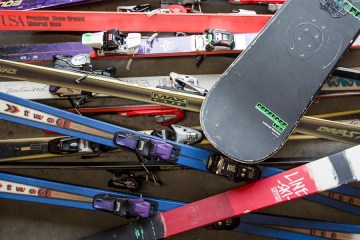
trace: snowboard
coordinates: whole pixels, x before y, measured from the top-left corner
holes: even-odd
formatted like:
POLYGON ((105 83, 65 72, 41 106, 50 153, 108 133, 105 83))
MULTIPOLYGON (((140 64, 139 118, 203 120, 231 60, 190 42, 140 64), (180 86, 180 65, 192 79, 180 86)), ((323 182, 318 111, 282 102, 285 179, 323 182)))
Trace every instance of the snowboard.
POLYGON ((285 142, 306 111, 325 81, 329 77, 337 63, 360 32, 359 10, 360 2, 341 0, 291 0, 286 2, 250 45, 233 63, 218 80, 206 96, 200 112, 200 121, 205 134, 211 143, 221 152, 233 159, 244 162, 251 163, 263 161, 278 151, 285 142))

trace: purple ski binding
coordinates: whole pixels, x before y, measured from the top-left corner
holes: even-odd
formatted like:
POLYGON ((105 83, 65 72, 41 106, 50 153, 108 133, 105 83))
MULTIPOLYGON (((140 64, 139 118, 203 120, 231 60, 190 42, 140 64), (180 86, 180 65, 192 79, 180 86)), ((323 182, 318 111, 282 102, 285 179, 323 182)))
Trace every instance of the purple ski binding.
POLYGON ((151 209, 157 206, 152 203, 146 201, 141 197, 137 199, 133 198, 124 198, 118 197, 108 194, 101 194, 95 196, 93 202, 93 207, 96 209, 113 212, 113 214, 118 215, 124 217, 136 217, 147 218, 150 214, 155 209, 151 209))
POLYGON ((114 138, 114 142, 121 147, 126 149, 131 150, 140 155, 144 157, 153 158, 159 158, 165 160, 176 160, 179 151, 178 147, 164 141, 159 140, 145 137, 128 132, 127 133, 121 132, 117 132, 114 138))

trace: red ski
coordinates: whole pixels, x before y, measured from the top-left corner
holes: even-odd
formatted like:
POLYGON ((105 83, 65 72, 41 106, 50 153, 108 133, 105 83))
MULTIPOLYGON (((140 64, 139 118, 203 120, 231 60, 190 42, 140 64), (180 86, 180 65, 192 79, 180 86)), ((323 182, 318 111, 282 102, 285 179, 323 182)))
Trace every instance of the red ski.
POLYGON ((360 163, 359 158, 360 150, 360 146, 357 146, 328 157, 323 158, 318 160, 242 187, 232 190, 174 209, 144 220, 133 222, 128 225, 85 238, 91 240, 121 239, 138 240, 140 235, 142 240, 161 239, 229 218, 231 218, 261 209, 316 193, 331 189, 341 185, 360 180, 360 163))
POLYGON ((125 32, 187 32, 202 33, 206 29, 225 29, 234 33, 255 33, 259 32, 272 16, 270 15, 253 15, 225 14, 186 14, 181 13, 177 14, 174 13, 170 14, 162 13, 156 14, 150 17, 145 13, 104 12, 76 11, 9 11, 1 11, 0 20, 0 30, 33 31, 78 31, 82 32, 93 31, 105 31, 110 29, 117 28, 125 32))

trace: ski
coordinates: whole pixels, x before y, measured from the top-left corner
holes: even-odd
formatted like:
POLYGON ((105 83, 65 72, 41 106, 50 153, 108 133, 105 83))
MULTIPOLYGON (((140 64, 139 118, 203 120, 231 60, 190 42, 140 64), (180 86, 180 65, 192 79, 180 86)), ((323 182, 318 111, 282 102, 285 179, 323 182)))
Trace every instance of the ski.
MULTIPOLYGON (((81 155, 82 158, 91 158, 100 156, 103 152, 111 152, 120 150, 121 149, 116 149, 77 138, 65 136, 58 136, 56 137, 30 138, 16 139, 8 139, 0 140, 0 162, 24 160, 57 157, 65 157, 70 155, 81 155)), ((200 145, 207 144, 201 142, 203 136, 201 132, 195 129, 173 124, 167 129, 159 130, 151 130, 139 131, 142 133, 159 137, 163 139, 171 140, 178 143, 192 145, 196 144, 200 145)))
MULTIPOLYGON (((335 189, 331 190, 331 192, 322 193, 319 195, 308 196, 304 198, 304 199, 348 212, 355 214, 360 215, 360 208, 352 203, 359 200, 360 194, 360 190, 349 186, 342 186, 335 189), (337 199, 334 199, 333 195, 342 196, 337 199), (343 196, 351 196, 347 198, 343 196)), ((153 162, 149 162, 144 165, 152 170, 159 171, 179 170, 183 170, 185 168, 175 165, 171 165, 165 162, 155 163, 153 162)), ((144 166, 138 162, 127 163, 125 162, 123 163, 128 165, 122 165, 118 163, 113 172, 118 173, 119 170, 122 173, 128 173, 130 169, 135 170, 144 170, 144 166)), ((97 169, 104 169, 112 165, 111 163, 85 164, 88 166, 81 165, 82 163, 74 164, 74 169, 81 169, 85 168, 94 170, 97 169)), ((282 172, 283 170, 278 169, 270 167, 261 166, 262 172, 262 178, 266 178, 282 172)), ((23 199, 18 196, 16 198, 10 198, 15 199, 27 201, 33 201, 33 198, 29 198, 22 195, 23 199)), ((30 181, 20 181, 16 180, 15 182, 32 184, 31 179, 27 178, 30 181)), ((108 182, 111 187, 119 187, 119 184, 114 185, 113 183, 114 179, 108 182)), ((57 183, 58 188, 54 189, 64 191, 65 187, 57 183)), ((129 177, 127 177, 126 184, 129 184, 129 177)), ((68 205, 56 204, 57 205, 66 206, 70 206, 68 205)), ((6 170, 7 169, 6 165, 2 164, 6 170)), ((54 164, 59 166, 62 164, 60 163, 58 164, 54 164)), ((132 189, 131 187, 127 187, 127 189, 132 189)), ((68 165, 65 169, 69 169, 68 165)), ((0 198, 3 197, 0 193, 0 198)), ((8 195, 5 195, 6 199, 8 195)), ((77 192, 76 188, 74 191, 77 192)), ((9 168, 12 166, 10 164, 9 168)), ((81 193, 81 191, 76 193, 81 193)), ((115 179, 117 181, 119 179, 115 179)))
POLYGON ((125 32, 180 32, 201 33, 206 29, 225 29, 234 33, 257 33, 270 20, 271 16, 267 15, 253 15, 225 14, 188 14, 184 13, 174 14, 159 13, 150 17, 145 13, 113 12, 67 11, 13 11, 9 10, 1 13, 0 30, 5 31, 78 31, 82 32, 95 31, 102 31, 117 28, 125 32))
POLYGON ((69 6, 77 4, 81 4, 93 2, 98 1, 102 1, 100 0, 44 0, 34 0, 36 1, 30 0, 12 0, 8 1, 4 0, 0 2, 0 10, 29 10, 40 9, 49 8, 60 7, 69 6))
POLYGON ((1 108, 0 119, 14 122, 58 133, 105 145, 114 148, 119 148, 136 153, 140 157, 145 158, 166 160, 181 165, 187 166, 196 169, 210 172, 227 177, 228 179, 236 181, 256 181, 260 175, 260 170, 255 166, 250 166, 238 163, 230 159, 221 156, 211 151, 187 145, 174 142, 163 138, 145 134, 136 131, 95 120, 51 107, 12 96, 4 93, 0 93, 0 102, 1 108), (228 168, 224 169, 225 164, 228 168))
MULTIPOLYGON (((48 62, 53 60, 53 55, 58 54, 76 55, 79 54, 91 54, 91 58, 95 60, 103 60, 123 58, 136 58, 184 56, 197 55, 231 54, 237 54, 246 48, 251 41, 255 38, 256 34, 234 34, 232 42, 236 42, 233 48, 216 50, 206 49, 206 44, 203 43, 207 41, 206 35, 199 35, 172 37, 160 37, 156 38, 150 42, 145 38, 141 38, 135 43, 133 43, 132 47, 128 47, 129 43, 122 46, 117 46, 113 45, 110 49, 116 49, 100 55, 97 52, 101 51, 97 49, 93 52, 93 48, 87 47, 91 45, 97 46, 104 43, 86 43, 88 46, 84 46, 81 42, 74 42, 47 44, 24 45, 18 46, 6 46, 0 47, 0 59, 32 63, 48 62), (126 49, 121 52, 118 48, 120 47, 126 49)), ((355 43, 354 48, 360 47, 359 43, 355 43)), ((84 35, 83 39, 91 35, 89 33, 84 35)))
POLYGON ((222 193, 160 214, 140 221, 133 222, 127 225, 88 237, 83 239, 137 239, 139 234, 145 239, 159 239, 172 236, 203 226, 258 210, 264 208, 306 196, 340 186, 344 184, 360 180, 360 167, 357 157, 360 152, 360 147, 357 146, 328 157, 323 158, 313 162, 284 172, 256 182, 252 184, 222 193))
POLYGON ((46 169, 79 170, 118 170, 126 172, 135 171, 145 171, 144 164, 147 169, 152 172, 157 171, 164 171, 183 170, 190 169, 179 165, 173 164, 167 161, 149 161, 142 163, 138 161, 118 161, 108 162, 110 161, 102 162, 53 162, 27 162, 19 162, 15 163, 11 162, 0 162, 0 169, 46 169))
POLYGON ((360 32, 359 4, 341 0, 316 1, 310 0, 288 0, 263 29, 252 43, 234 62, 225 72, 207 94, 200 113, 200 120, 204 133, 213 146, 228 157, 244 162, 257 162, 262 161, 274 154, 283 146, 287 139, 302 117, 325 81, 331 74, 337 64, 360 32), (270 58, 264 58, 259 56, 276 56, 283 62, 274 64, 270 58), (302 81, 305 71, 311 81, 302 81), (253 146, 261 146, 255 150, 253 146), (233 116, 229 122, 228 116, 233 116), (340 33, 339 28, 345 30, 340 33), (278 44, 274 45, 274 39, 278 44))
MULTIPOLYGON (((135 45, 138 47, 135 54, 121 53, 111 53, 104 56, 99 56, 91 47, 85 46, 79 42, 73 42, 26 45, 2 46, 0 48, 0 59, 30 63, 36 63, 49 62, 53 60, 53 55, 61 54, 66 55, 91 54, 91 58, 95 60, 104 60, 122 58, 133 58, 156 57, 188 56, 193 55, 237 54, 244 50, 257 35, 253 33, 247 34, 234 34, 234 40, 235 44, 233 49, 219 49, 215 51, 207 51, 204 44, 199 44, 198 41, 204 42, 205 35, 197 35, 177 37, 162 37, 156 38, 149 43, 148 43, 147 39, 141 39, 140 43, 135 45)), ((360 39, 357 39, 352 45, 352 49, 360 48, 360 39)))
MULTIPOLYGON (((124 216, 124 211, 114 211, 113 205, 121 202, 126 204, 126 200, 132 200, 139 207, 146 203, 150 203, 154 208, 150 210, 145 208, 148 211, 129 211, 132 213, 136 212, 137 214, 147 212, 151 214, 173 209, 187 204, 182 202, 156 198, 140 197, 138 195, 121 193, 98 189, 44 180, 4 173, 0 173, 0 198, 2 198, 47 204, 90 210, 100 210, 110 212, 117 215, 124 216), (107 208, 99 208, 99 204, 95 203, 106 203, 107 208)), ((261 221, 278 225, 282 224, 282 218, 275 219, 267 222, 268 219, 260 217, 256 215, 252 215, 243 216, 241 222, 246 223, 250 222, 261 221)), ((348 232, 351 228, 354 232, 352 225, 342 225, 344 231, 348 232)), ((301 225, 296 220, 283 225, 294 224, 301 225)), ((327 227, 334 226, 326 224, 327 227)), ((238 229, 233 230, 238 232, 238 229)), ((124 210, 122 205, 121 209, 124 210)), ((132 209, 138 209, 136 207, 132 209)))
MULTIPOLYGON (((78 90, 74 90, 62 88, 55 91, 51 91, 50 86, 46 84, 26 81, 0 81, 0 91, 9 94, 31 100, 62 99, 73 96, 81 98, 85 95, 78 90)), ((219 74, 189 75, 171 72, 168 76, 156 76, 136 77, 116 78, 123 82, 138 85, 144 87, 165 87, 169 89, 173 88, 175 92, 179 88, 179 81, 183 81, 181 83, 190 83, 195 85, 208 91, 215 83, 220 76, 219 74)), ((328 79, 317 96, 319 98, 357 95, 360 89, 360 80, 355 79, 332 76, 329 80, 328 79)), ((105 97, 106 95, 97 94, 90 97, 105 97)))
POLYGON ((184 205, 184 203, 170 200, 147 197, 143 198, 138 195, 115 192, 61 183, 43 180, 4 173, 0 173, 0 198, 27 201, 55 205, 91 210, 100 210, 110 212, 116 215, 126 217, 147 217, 150 215, 178 207, 184 205))
MULTIPOLYGON (((9 94, 31 100, 60 99, 71 97, 80 99, 85 96, 81 91, 73 89, 63 88, 56 89, 52 91, 53 88, 46 84, 24 81, 0 81, 0 91, 9 94)), ((158 76, 136 77, 116 78, 123 82, 134 84, 144 87, 164 87, 175 90, 182 88, 179 83, 189 83, 208 91, 213 86, 220 75, 218 74, 196 75, 188 75, 171 72, 168 76, 158 76)), ((317 97, 318 98, 353 96, 359 95, 360 90, 360 81, 355 79, 332 76, 324 85, 317 97)), ((151 110, 159 109, 157 110, 174 109, 174 114, 176 109, 167 107, 155 107, 155 104, 151 110)), ((95 96, 89 96, 92 97, 104 97, 107 95, 95 94, 95 96)), ((143 110, 134 105, 132 110, 143 110)), ((97 109, 93 108, 94 112, 98 112, 102 111, 101 108, 97 109)), ((119 106, 119 113, 122 112, 123 107, 119 106)), ((186 91, 195 90, 187 88, 186 87, 186 91)))
MULTIPOLYGON (((59 85, 58 79, 62 79, 62 86, 71 89, 78 89, 80 88, 89 92, 93 92, 140 101, 175 107, 182 109, 193 111, 199 111, 205 97, 181 90, 179 91, 174 91, 173 88, 160 88, 139 86, 138 84, 124 82, 113 78, 85 74, 43 67, 4 60, 0 60, 0 77, 9 80, 22 80, 38 82, 48 84, 59 85), (76 81, 81 83, 77 85, 76 81)), ((186 87, 190 86, 192 91, 198 94, 200 93, 204 94, 206 89, 200 88, 188 83, 181 78, 176 79, 182 83, 187 83, 186 87)), ((329 121, 323 121, 315 119, 317 123, 321 123, 323 127, 329 124, 332 128, 336 124, 339 130, 343 126, 329 121)), ((336 136, 340 140, 344 138, 349 142, 348 136, 336 136)), ((353 131, 359 132, 359 128, 353 125, 353 131)), ((315 136, 319 136, 319 131, 312 130, 315 136)), ((324 134, 320 137, 327 138, 329 134, 324 134)), ((353 141, 358 142, 358 140, 355 136, 353 141)), ((306 134, 310 131, 311 130, 306 130, 306 134)), ((302 119, 307 119, 305 115, 302 119)), ((297 131, 301 133, 301 129, 297 131)))
MULTIPOLYGON (((195 78, 189 75, 183 75, 170 72, 170 76, 162 77, 148 77, 122 78, 118 79, 87 73, 74 72, 26 64, 12 61, 0 60, 0 76, 5 80, 22 80, 57 86, 59 83, 58 79, 62 79, 61 87, 72 89, 80 89, 89 92, 130 99, 145 102, 180 108, 186 110, 198 112, 204 99, 203 95, 213 86, 217 79, 217 75, 199 75, 195 78), (191 91, 185 91, 180 85, 185 85, 185 89, 190 89, 191 91), (177 85, 181 87, 174 90, 173 85, 177 85), (200 88, 194 84, 196 80, 200 88), (164 88, 160 88, 156 86, 164 86, 164 88), (196 78, 200 78, 198 82, 196 78)), ((40 92, 46 91, 46 86, 42 85, 36 85, 33 88, 28 84, 21 89, 18 83, 13 82, 13 86, 17 85, 15 90, 9 87, 0 90, 22 97, 24 92, 34 92, 35 96, 40 92)), ((58 95, 57 91, 53 91, 53 95, 58 95)))

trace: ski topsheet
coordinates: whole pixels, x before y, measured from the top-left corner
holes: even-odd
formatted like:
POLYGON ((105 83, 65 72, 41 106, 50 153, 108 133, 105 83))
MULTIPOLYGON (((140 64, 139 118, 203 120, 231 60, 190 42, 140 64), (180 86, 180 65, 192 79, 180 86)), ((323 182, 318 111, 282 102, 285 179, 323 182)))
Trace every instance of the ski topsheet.
POLYGON ((359 158, 360 150, 360 146, 357 146, 328 157, 323 158, 307 164, 259 181, 249 185, 232 190, 165 212, 153 217, 139 221, 133 222, 128 225, 113 229, 109 231, 85 238, 93 240, 102 239, 123 239, 136 240, 140 234, 143 240, 160 239, 168 237, 203 226, 211 224, 228 218, 232 218, 238 216, 264 208, 313 194, 322 191, 337 187, 344 184, 360 180, 360 163, 359 158))
POLYGON ((56 7, 62 7, 70 5, 87 3, 91 2, 100 1, 102 0, 14 0, 6 1, 8 0, 3 0, 1 1, 0 2, 0 10, 27 10, 38 9, 56 7))
POLYGON ((351 3, 346 0, 329 0, 325 1, 303 0, 288 0, 284 5, 275 15, 253 42, 234 62, 224 73, 208 93, 202 106, 200 119, 203 130, 209 141, 221 152, 231 158, 244 162, 256 162, 265 160, 281 148, 307 109, 325 81, 333 71, 337 63, 358 35, 360 31, 359 2, 351 3), (303 81, 304 77, 308 80, 303 81))
POLYGON ((150 17, 145 13, 104 12, 74 11, 15 11, 5 11, 1 13, 0 22, 0 30, 7 31, 7 30, 24 31, 79 31, 83 32, 92 31, 104 31, 116 28, 126 32, 182 32, 201 33, 206 29, 225 29, 234 33, 258 33, 271 17, 270 15, 255 15, 223 14, 170 14, 162 13, 156 14, 150 17))

